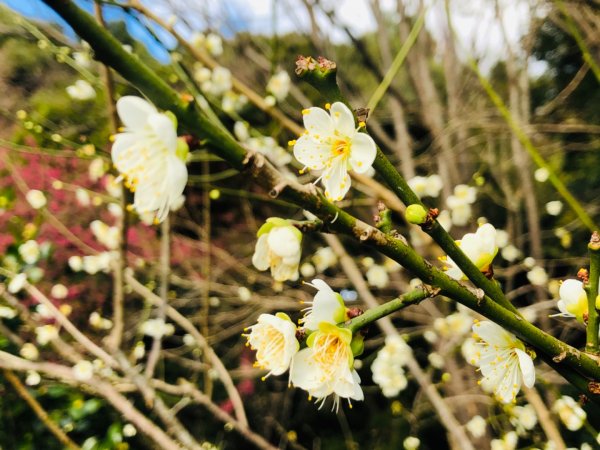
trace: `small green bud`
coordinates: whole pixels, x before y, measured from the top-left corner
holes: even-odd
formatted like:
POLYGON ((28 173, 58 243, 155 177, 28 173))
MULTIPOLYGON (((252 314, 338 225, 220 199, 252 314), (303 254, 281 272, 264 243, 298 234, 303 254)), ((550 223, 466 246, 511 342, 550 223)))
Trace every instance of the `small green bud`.
POLYGON ((185 139, 183 138, 177 138, 177 143, 176 156, 184 162, 184 163, 187 162, 187 158, 189 153, 189 147, 185 139))
POLYGON ((405 212, 405 217, 408 222, 416 225, 420 225, 426 222, 427 216, 428 214, 424 207, 418 204, 413 204, 408 206, 405 212))
POLYGON ((173 123, 176 130, 178 126, 178 120, 174 113, 170 111, 165 111, 164 113, 173 123))
POLYGON ((600 310, 600 295, 598 295, 595 300, 595 306, 596 310, 600 310))

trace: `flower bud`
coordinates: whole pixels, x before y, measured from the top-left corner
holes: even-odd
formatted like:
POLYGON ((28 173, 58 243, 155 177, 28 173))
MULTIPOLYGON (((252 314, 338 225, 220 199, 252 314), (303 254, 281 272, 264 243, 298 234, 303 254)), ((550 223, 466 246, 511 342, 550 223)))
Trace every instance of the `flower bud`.
POLYGON ((408 222, 416 225, 420 225, 426 222, 427 216, 427 212, 424 207, 418 204, 413 204, 408 206, 405 212, 405 217, 408 222))

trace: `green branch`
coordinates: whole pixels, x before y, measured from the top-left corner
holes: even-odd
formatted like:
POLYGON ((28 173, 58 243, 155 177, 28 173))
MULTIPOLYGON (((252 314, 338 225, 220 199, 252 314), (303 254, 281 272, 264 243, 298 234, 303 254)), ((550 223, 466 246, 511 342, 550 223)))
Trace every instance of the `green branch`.
POLYGON ((590 260, 590 264, 589 281, 587 293, 588 301, 588 317, 586 333, 586 351, 595 354, 599 354, 599 330, 600 326, 596 301, 598 297, 600 270, 600 235, 594 231, 588 245, 590 260))
MULTIPOLYGON (((349 235, 387 255, 411 271, 425 283, 440 288, 440 293, 452 298, 504 327, 566 368, 573 368, 589 379, 600 380, 600 367, 593 359, 537 328, 512 311, 508 310, 488 297, 481 290, 473 291, 448 277, 445 273, 431 265, 401 240, 387 234, 359 220, 331 203, 311 185, 303 186, 284 177, 261 154, 249 153, 227 133, 203 115, 202 111, 182 102, 176 92, 172 90, 134 56, 122 50, 120 43, 96 24, 94 20, 70 1, 64 0, 43 0, 62 16, 92 47, 99 58, 119 72, 161 108, 171 110, 187 129, 211 141, 216 151, 235 168, 246 171, 259 184, 270 190, 270 194, 313 212, 333 231, 349 235)), ((409 196, 415 197, 401 177, 396 177, 399 189, 409 196)), ((469 270, 462 269, 468 275, 469 270)))
POLYGON ((429 289, 424 286, 405 294, 395 299, 368 310, 343 325, 346 328, 350 329, 354 333, 381 318, 389 315, 408 306, 419 303, 427 298, 434 297, 440 291, 436 289, 429 289))

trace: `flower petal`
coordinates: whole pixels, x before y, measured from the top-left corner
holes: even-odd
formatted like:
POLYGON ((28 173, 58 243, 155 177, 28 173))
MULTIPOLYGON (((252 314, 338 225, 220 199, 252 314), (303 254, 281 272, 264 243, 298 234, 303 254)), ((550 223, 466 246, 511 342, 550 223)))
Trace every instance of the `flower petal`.
POLYGON ((303 118, 304 126, 310 135, 316 135, 316 138, 333 136, 335 132, 334 122, 332 120, 331 116, 323 109, 316 107, 311 107, 303 112, 303 118))
POLYGON ((495 323, 488 321, 482 321, 474 324, 472 328, 474 333, 475 333, 484 341, 493 346, 497 346, 501 348, 507 348, 513 346, 515 342, 520 342, 516 337, 495 323))
POLYGON ((322 384, 323 374, 318 364, 316 364, 313 358, 313 351, 309 348, 305 348, 296 353, 293 358, 290 370, 290 380, 293 385, 302 389, 309 391, 316 389, 322 384))
POLYGON ((159 113, 149 114, 147 119, 147 123, 169 152, 175 154, 177 147, 177 133, 173 122, 167 115, 159 113))
POLYGON ((296 159, 302 164, 314 170, 319 170, 323 168, 326 162, 331 155, 331 146, 308 135, 304 135, 299 138, 294 146, 293 152, 296 159))
POLYGON ((255 246, 255 251, 252 258, 252 262, 255 268, 261 271, 269 270, 270 262, 269 257, 268 234, 262 234, 258 239, 255 246))
POLYGON ((535 369, 533 361, 531 357, 525 352, 519 349, 515 349, 516 354, 519 359, 519 365, 521 372, 523 376, 523 381, 525 385, 530 388, 534 385, 535 381, 535 369))
POLYGON ((332 161, 332 165, 326 170, 322 179, 322 182, 325 187, 325 195, 335 201, 343 200, 343 198, 349 190, 351 185, 347 170, 347 160, 343 157, 337 157, 332 161))
POLYGON ((334 125, 335 130, 342 136, 348 137, 352 137, 355 133, 355 122, 353 114, 350 110, 344 103, 340 102, 336 102, 332 104, 330 110, 331 118, 334 125))
POLYGON ((364 133, 357 133, 352 140, 350 155, 350 164, 353 170, 358 173, 364 173, 371 167, 376 156, 376 147, 375 143, 371 137, 364 133))
POLYGON ((119 117, 127 129, 135 130, 139 130, 143 129, 147 122, 149 115, 157 113, 156 108, 150 103, 140 97, 132 96, 126 96, 118 99, 116 106, 119 117))

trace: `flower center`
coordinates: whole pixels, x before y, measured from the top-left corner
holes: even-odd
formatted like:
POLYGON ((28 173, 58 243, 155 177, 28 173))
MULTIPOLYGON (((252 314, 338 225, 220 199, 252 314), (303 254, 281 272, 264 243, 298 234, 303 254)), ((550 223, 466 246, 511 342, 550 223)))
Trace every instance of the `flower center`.
POLYGON ((269 363, 273 363, 273 360, 277 360, 283 352, 285 341, 284 336, 276 328, 269 326, 261 329, 257 337, 257 341, 253 343, 252 347, 257 350, 256 358, 259 366, 263 368, 268 368, 269 363))
POLYGON ((348 346, 338 337, 334 335, 324 335, 317 338, 314 343, 314 359, 324 372, 330 374, 334 372, 343 362, 348 360, 348 353, 347 355, 348 346))
POLYGON ((331 153, 333 158, 344 155, 347 156, 350 152, 351 142, 347 140, 343 139, 338 139, 333 142, 331 149, 331 153))

